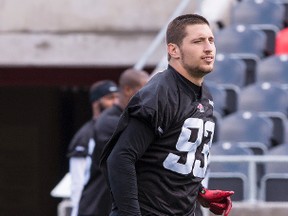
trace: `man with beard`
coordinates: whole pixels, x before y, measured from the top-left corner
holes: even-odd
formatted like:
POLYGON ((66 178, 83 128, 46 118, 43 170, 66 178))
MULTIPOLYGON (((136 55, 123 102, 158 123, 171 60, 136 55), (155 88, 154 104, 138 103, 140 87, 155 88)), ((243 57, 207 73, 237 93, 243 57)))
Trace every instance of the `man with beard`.
POLYGON ((115 130, 117 126, 120 116, 127 105, 131 97, 141 88, 146 84, 149 78, 149 74, 145 71, 130 68, 124 71, 121 75, 119 79, 119 103, 115 104, 110 108, 105 110, 98 119, 95 128, 96 132, 95 134, 96 146, 94 149, 92 156, 92 162, 90 171, 90 177, 82 192, 82 193, 79 205, 78 216, 108 216, 111 210, 112 203, 110 191, 107 185, 107 181, 104 176, 99 166, 99 162, 101 153, 103 148, 110 138, 115 130))
POLYGON ((107 144, 101 157, 101 165, 106 170, 113 199, 113 207, 110 216, 149 216, 195 216, 196 199, 205 207, 207 207, 214 213, 228 215, 232 206, 231 197, 234 191, 209 190, 203 187, 201 183, 206 174, 209 152, 212 142, 215 124, 213 120, 213 100, 204 82, 204 76, 212 71, 216 50, 214 42, 214 37, 208 22, 204 17, 196 14, 188 14, 177 17, 169 23, 166 33, 166 40, 168 55, 168 65, 167 69, 153 76, 151 80, 136 94, 132 97, 121 117, 117 129, 107 144))
POLYGON ((69 145, 67 155, 69 159, 69 172, 71 176, 71 190, 72 212, 72 216, 76 216, 78 211, 78 205, 83 188, 85 184, 89 178, 90 173, 89 173, 91 161, 91 155, 95 146, 95 142, 94 138, 95 134, 95 124, 97 119, 102 111, 110 107, 118 101, 118 88, 116 84, 112 81, 108 80, 105 80, 94 83, 90 88, 90 92, 89 94, 92 111, 92 119, 85 123, 77 132, 72 139, 69 145))

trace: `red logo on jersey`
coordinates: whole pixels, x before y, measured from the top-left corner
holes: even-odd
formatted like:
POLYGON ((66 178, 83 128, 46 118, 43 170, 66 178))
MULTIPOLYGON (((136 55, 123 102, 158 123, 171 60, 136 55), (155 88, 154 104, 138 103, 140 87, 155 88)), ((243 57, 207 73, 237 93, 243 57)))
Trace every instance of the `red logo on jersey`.
POLYGON ((197 108, 200 112, 204 112, 204 108, 202 104, 200 102, 197 107, 197 108))

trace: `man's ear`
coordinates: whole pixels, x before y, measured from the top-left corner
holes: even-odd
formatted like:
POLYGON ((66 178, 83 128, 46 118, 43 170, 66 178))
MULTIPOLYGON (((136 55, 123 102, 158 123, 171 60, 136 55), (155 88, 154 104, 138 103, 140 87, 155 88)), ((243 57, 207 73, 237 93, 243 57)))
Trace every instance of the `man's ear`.
POLYGON ((124 91, 123 91, 125 95, 126 96, 130 96, 131 95, 133 90, 130 86, 126 85, 122 88, 124 88, 124 91))
POLYGON ((179 48, 176 44, 170 43, 167 45, 167 50, 169 55, 173 58, 176 59, 180 57, 180 52, 179 48))

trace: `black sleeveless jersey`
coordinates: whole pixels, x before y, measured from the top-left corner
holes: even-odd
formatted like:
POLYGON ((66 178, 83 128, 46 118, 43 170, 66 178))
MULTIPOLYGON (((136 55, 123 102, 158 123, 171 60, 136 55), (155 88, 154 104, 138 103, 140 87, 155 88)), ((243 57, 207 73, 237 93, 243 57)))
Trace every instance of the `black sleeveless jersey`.
POLYGON ((150 127, 154 134, 154 142, 150 144, 146 150, 138 160, 135 165, 136 169, 138 192, 138 198, 140 207, 151 215, 176 215, 187 216, 193 215, 194 209, 199 187, 205 175, 209 156, 209 151, 212 141, 214 132, 213 111, 213 100, 204 83, 201 88, 201 96, 198 98, 191 82, 186 79, 169 66, 168 69, 155 75, 131 100, 121 118, 117 129, 104 150, 102 157, 104 163, 116 143, 118 138, 129 122, 129 118, 136 118, 150 127))

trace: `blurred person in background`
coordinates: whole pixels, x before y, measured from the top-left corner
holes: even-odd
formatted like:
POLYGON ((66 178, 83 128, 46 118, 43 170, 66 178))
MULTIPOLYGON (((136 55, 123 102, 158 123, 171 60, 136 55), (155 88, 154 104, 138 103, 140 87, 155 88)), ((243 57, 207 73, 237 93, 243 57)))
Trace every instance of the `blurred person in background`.
POLYGON ((118 86, 112 81, 108 80, 104 80, 94 83, 90 88, 89 93, 89 97, 91 105, 92 111, 92 118, 83 125, 76 133, 73 137, 69 145, 67 155, 69 159, 69 171, 71 178, 71 192, 72 212, 72 216, 76 216, 78 211, 78 206, 82 190, 90 175, 91 155, 95 146, 95 142, 94 138, 95 134, 95 124, 102 111, 112 106, 118 101, 118 86))
POLYGON ((107 180, 101 170, 99 164, 100 156, 103 148, 108 141, 111 136, 116 128, 122 112, 127 105, 131 97, 141 88, 146 84, 149 78, 149 74, 145 71, 132 69, 126 69, 121 75, 119 79, 119 103, 115 104, 110 108, 105 110, 98 119, 96 123, 96 132, 95 134, 96 146, 94 149, 92 156, 92 161, 90 173, 90 177, 82 192, 82 193, 79 205, 78 216, 108 216, 111 211, 112 202, 111 197, 110 191, 107 185, 107 180))

